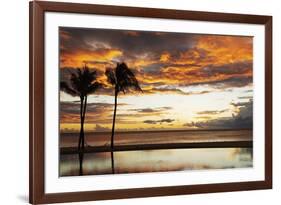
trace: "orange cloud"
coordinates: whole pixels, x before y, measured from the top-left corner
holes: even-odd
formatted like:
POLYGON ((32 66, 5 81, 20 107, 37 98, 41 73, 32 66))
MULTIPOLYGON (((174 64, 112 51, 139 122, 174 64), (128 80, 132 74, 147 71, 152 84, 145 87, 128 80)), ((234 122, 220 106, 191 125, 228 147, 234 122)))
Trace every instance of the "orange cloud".
POLYGON ((61 52, 60 61, 60 66, 61 68, 66 67, 80 67, 86 62, 94 61, 99 62, 107 62, 113 60, 113 59, 122 55, 122 51, 121 51, 117 49, 98 49, 100 50, 95 50, 91 51, 83 50, 69 52, 61 52))
POLYGON ((127 62, 129 66, 130 67, 134 69, 138 69, 139 70, 146 66, 148 66, 155 63, 158 63, 158 61, 145 58, 139 58, 141 59, 137 59, 131 60, 127 62))
POLYGON ((252 38, 250 37, 227 36, 212 35, 208 36, 202 36, 198 37, 197 45, 196 46, 197 48, 202 49, 208 52, 208 56, 211 63, 218 65, 222 64, 226 64, 243 61, 252 61, 253 57, 253 52, 252 54, 253 47, 252 38))
POLYGON ((168 62, 169 61, 171 56, 170 55, 168 52, 164 52, 160 57, 160 62, 168 62))
MULTIPOLYGON (((205 84, 226 81, 231 81, 230 86, 242 86, 250 83, 253 73, 252 69, 253 51, 253 46, 252 37, 229 36, 211 35, 194 35, 192 47, 188 47, 185 49, 179 49, 172 47, 163 51, 148 52, 139 54, 132 51, 131 56, 124 56, 127 51, 121 48, 123 47, 110 48, 110 43, 108 43, 109 47, 92 50, 89 44, 89 49, 72 49, 65 50, 63 42, 61 45, 60 68, 71 67, 73 68, 80 67, 86 62, 90 68, 94 68, 99 71, 98 80, 106 85, 108 84, 104 72, 107 67, 115 67, 114 61, 119 61, 124 60, 133 71, 141 84, 180 85, 205 84), (241 77, 241 82, 238 81, 241 77)), ((138 38, 142 37, 141 32, 131 31, 125 31, 122 35, 132 36, 138 38)), ((68 32, 62 31, 59 33, 63 39, 69 43, 72 38, 68 32)), ((165 38, 165 35, 161 35, 161 38, 165 38)), ((147 40, 144 35, 143 41, 147 40)), ((141 47, 142 45, 133 45, 141 47)), ((169 43, 169 38, 166 42, 169 43)))
POLYGON ((160 62, 164 63, 157 75, 149 72, 144 72, 138 76, 141 81, 147 84, 150 83, 159 83, 176 85, 181 84, 187 85, 191 84, 210 83, 218 81, 218 82, 230 79, 247 78, 251 78, 253 74, 252 63, 253 56, 252 47, 252 38, 247 37, 221 36, 201 36, 197 37, 194 47, 182 52, 180 52, 178 56, 173 56, 167 51, 160 55, 160 62))

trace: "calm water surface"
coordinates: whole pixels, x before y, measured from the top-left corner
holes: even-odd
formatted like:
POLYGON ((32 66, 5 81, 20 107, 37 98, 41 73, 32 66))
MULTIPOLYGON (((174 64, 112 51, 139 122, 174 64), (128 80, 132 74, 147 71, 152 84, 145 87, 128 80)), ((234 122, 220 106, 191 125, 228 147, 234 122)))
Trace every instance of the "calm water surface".
MULTIPOLYGON (((253 166, 252 148, 201 148, 199 149, 178 149, 156 150, 134 151, 123 151, 114 153, 114 167, 115 174, 122 173, 157 172, 166 171, 178 171, 191 170, 214 169, 247 168, 253 166)), ((240 131, 204 131, 164 133, 121 133, 116 135, 115 144, 121 145, 126 144, 168 143, 171 142, 205 142, 228 141, 240 141, 252 139, 252 132, 247 130, 240 131)), ((111 152, 103 152, 101 153, 94 153, 84 154, 83 165, 83 175, 91 175, 112 174, 111 161, 111 152)), ((79 158, 77 153, 72 155, 60 155, 60 176, 74 176, 79 175, 79 158)), ((94 146, 109 145, 109 138, 108 134, 102 133, 86 133, 87 146, 94 146)), ((61 147, 76 147, 79 134, 69 133, 61 135, 60 144, 61 147)))
MULTIPOLYGON (((205 149, 177 149, 161 150, 139 151, 114 152, 115 173, 129 173, 150 172, 173 171, 193 170, 212 169, 241 168, 252 167, 252 149, 246 148, 209 148, 205 149)), ((83 164, 83 174, 87 175, 112 174, 111 163, 111 153, 94 153, 92 154, 85 154, 83 164)), ((62 155, 60 161, 60 176, 71 176, 79 175, 79 164, 78 155, 62 155)))

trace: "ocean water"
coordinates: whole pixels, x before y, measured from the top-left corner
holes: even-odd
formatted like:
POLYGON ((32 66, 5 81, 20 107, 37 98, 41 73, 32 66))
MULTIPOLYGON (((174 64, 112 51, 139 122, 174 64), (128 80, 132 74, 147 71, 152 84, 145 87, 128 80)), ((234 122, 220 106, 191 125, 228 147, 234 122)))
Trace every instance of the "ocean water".
MULTIPOLYGON (((198 148, 194 149, 173 149, 153 150, 121 151, 113 153, 114 165, 114 174, 129 173, 157 172, 170 171, 206 170, 213 169, 223 169, 248 168, 253 166, 253 159, 252 148, 198 148)), ((236 130, 234 131, 192 131, 160 132, 154 132, 116 133, 115 140, 115 145, 169 143, 208 142, 235 141, 248 141, 252 140, 252 130, 236 130)), ((101 152, 99 153, 90 153, 84 154, 82 163, 83 175, 93 175, 112 174, 111 157, 111 152, 101 152)), ((79 175, 79 158, 78 154, 70 154, 68 155, 60 155, 60 176, 75 176, 79 175)), ((110 133, 86 133, 86 138, 87 146, 96 146, 109 145, 110 133)), ((60 147, 76 147, 78 139, 79 133, 63 133, 60 139, 60 147)))
MULTIPOLYGON (((173 143, 181 143, 204 142, 211 142, 234 141, 247 141, 252 140, 252 130, 231 130, 223 131, 171 131, 137 132, 120 132, 115 133, 114 140, 114 145, 144 144, 150 144, 173 143)), ((110 141, 111 133, 107 132, 108 133, 85 133, 85 137, 86 145, 91 146, 110 146, 110 141)), ((79 133, 60 133, 60 147, 76 147, 78 142, 79 133)))

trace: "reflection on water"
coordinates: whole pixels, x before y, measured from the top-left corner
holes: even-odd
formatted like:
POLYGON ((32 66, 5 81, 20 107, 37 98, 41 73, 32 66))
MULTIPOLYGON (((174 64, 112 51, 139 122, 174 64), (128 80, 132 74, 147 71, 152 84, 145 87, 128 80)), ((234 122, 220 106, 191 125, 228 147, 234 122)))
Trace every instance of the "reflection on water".
MULTIPOLYGON (((248 167, 252 167, 252 148, 205 148, 201 149, 175 149, 161 150, 139 151, 132 151, 114 152, 114 170, 115 174, 122 173, 156 172, 167 171, 197 170, 208 169, 242 168, 248 167)), ((112 174, 111 159, 111 152, 105 152, 103 153, 98 153, 84 154, 83 165, 83 175, 89 175, 112 174)), ((75 176, 79 175, 79 158, 77 154, 75 155, 60 155, 60 176, 75 176)))

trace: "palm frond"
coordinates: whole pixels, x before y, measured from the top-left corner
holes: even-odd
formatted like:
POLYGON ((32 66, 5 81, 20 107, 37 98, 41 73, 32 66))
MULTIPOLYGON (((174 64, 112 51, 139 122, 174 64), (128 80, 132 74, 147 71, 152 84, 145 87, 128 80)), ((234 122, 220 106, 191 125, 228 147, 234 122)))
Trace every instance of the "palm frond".
POLYGON ((68 84, 64 82, 62 84, 64 90, 68 93, 72 95, 79 96, 85 96, 89 94, 94 93, 101 85, 96 82, 97 73, 96 71, 92 71, 86 66, 85 65, 82 69, 78 68, 76 70, 74 73, 71 73, 70 80, 70 85, 72 86, 68 86, 68 84))
POLYGON ((103 86, 102 84, 98 82, 94 82, 94 83, 90 85, 88 89, 87 94, 91 94, 95 92, 103 86))
POLYGON ((120 63, 122 64, 117 64, 116 71, 116 76, 117 80, 118 90, 124 92, 124 93, 130 89, 131 88, 132 88, 137 91, 142 91, 142 90, 139 85, 138 81, 135 76, 134 74, 128 67, 125 63, 120 63))
POLYGON ((75 89, 70 88, 66 82, 60 82, 60 89, 65 92, 71 95, 72 96, 77 96, 78 95, 77 91, 73 90, 75 89))
POLYGON ((112 69, 107 68, 105 74, 107 77, 107 81, 112 85, 116 85, 117 84, 117 80, 114 72, 112 69))
POLYGON ((81 76, 81 70, 79 69, 77 69, 76 73, 72 73, 70 79, 71 85, 73 89, 79 91, 77 92, 81 92, 82 88, 81 83, 82 79, 81 78, 82 74, 81 76))
POLYGON ((91 71, 86 65, 83 69, 82 75, 83 79, 83 83, 84 82, 87 84, 91 84, 92 81, 96 80, 97 74, 97 72, 95 71, 91 71))

